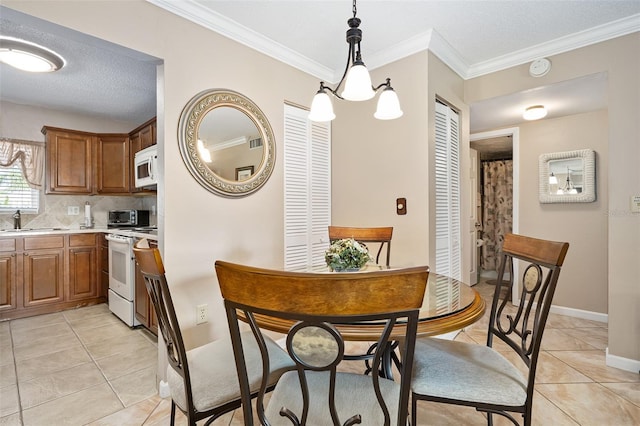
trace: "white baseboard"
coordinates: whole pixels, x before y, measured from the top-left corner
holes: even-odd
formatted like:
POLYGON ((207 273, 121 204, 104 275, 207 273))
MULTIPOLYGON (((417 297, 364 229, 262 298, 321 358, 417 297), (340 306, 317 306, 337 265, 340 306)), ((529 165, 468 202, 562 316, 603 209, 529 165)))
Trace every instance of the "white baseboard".
POLYGON ((595 312, 582 310, 573 308, 564 307, 552 305, 549 311, 552 313, 574 317, 584 319, 605 323, 608 323, 608 314, 599 313, 595 312))
POLYGON ((609 351, 607 347, 606 352, 606 365, 612 367, 627 371, 634 373, 640 373, 640 360, 635 360, 621 357, 609 354, 609 351))

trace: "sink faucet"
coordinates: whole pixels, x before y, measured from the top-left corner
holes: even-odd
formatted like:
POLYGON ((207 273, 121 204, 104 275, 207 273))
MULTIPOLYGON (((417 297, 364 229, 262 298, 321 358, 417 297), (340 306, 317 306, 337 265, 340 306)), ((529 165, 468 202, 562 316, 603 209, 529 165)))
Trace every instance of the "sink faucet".
POLYGON ((14 224, 14 229, 19 230, 17 229, 21 229, 21 215, 20 210, 17 210, 15 214, 13 214, 14 224))

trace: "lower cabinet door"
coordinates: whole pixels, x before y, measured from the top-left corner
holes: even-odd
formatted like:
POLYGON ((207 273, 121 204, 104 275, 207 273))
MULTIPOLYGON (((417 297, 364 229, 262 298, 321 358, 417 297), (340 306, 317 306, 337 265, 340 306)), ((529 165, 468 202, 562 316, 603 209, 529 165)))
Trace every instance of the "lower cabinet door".
POLYGON ((74 300, 83 299, 98 296, 97 251, 96 247, 86 247, 82 248, 74 248, 69 250, 69 273, 68 300, 74 300))
POLYGON ((16 257, 16 253, 0 253, 0 311, 16 309, 16 280, 17 274, 16 270, 17 266, 16 257))
POLYGON ((64 300, 64 249, 51 249, 49 250, 36 250, 23 253, 24 301, 24 307, 60 302, 64 300))

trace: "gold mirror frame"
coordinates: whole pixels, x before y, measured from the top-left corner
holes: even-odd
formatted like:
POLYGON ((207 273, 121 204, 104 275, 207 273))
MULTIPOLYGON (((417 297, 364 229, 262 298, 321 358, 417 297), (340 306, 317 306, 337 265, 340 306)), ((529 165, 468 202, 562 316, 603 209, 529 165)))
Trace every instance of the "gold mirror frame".
POLYGON ((209 89, 199 93, 190 100, 181 113, 178 131, 178 142, 182 158, 190 173, 200 185, 211 192, 221 196, 234 198, 247 196, 261 188, 269 178, 274 169, 275 157, 275 142, 272 128, 263 112, 248 98, 237 92, 224 89, 209 89), (248 179, 240 181, 233 181, 222 178, 212 171, 200 157, 197 147, 198 133, 202 121, 208 113, 217 108, 229 107, 243 112, 255 125, 263 142, 263 158, 257 169, 248 179))

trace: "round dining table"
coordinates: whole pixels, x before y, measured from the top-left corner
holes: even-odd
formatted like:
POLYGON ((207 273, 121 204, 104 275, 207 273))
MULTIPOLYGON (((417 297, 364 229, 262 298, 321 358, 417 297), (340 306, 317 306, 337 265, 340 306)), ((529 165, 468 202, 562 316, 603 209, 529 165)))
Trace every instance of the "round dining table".
MULTIPOLYGON (((423 303, 420 309, 417 333, 418 337, 434 336, 461 329, 479 320, 485 312, 485 301, 476 290, 461 281, 436 273, 430 272, 424 296, 423 303)), ((383 329, 383 325, 371 322, 365 323, 337 325, 337 327, 344 339, 350 341, 377 341, 383 329)), ((261 327, 275 332, 287 334, 292 325, 292 321, 283 319, 260 315, 256 315, 256 320, 261 327)), ((405 332, 400 322, 394 328, 390 338, 403 336, 405 332)), ((377 269, 370 269, 354 273, 365 273, 369 270, 381 270, 377 267, 373 267, 377 269)))
MULTIPOLYGON (((461 329, 479 320, 485 313, 485 301, 475 289, 460 281, 440 274, 430 272, 422 304, 420 309, 417 330, 417 337, 426 337, 439 335, 461 329)), ((346 341, 376 342, 382 333, 385 324, 373 322, 366 323, 334 324, 346 341)), ((395 325, 390 337, 392 341, 385 350, 380 367, 380 376, 393 379, 392 364, 400 365, 400 361, 395 352, 396 340, 405 334, 404 325, 400 322, 395 325)), ((260 327, 272 331, 284 334, 288 333, 294 322, 290 320, 256 314, 255 318, 260 327)), ((357 355, 348 355, 345 359, 356 360, 364 360, 366 364, 366 373, 370 372, 371 368, 368 361, 371 357, 370 353, 357 355)), ((366 273, 387 267, 372 265, 356 273, 366 273)))

